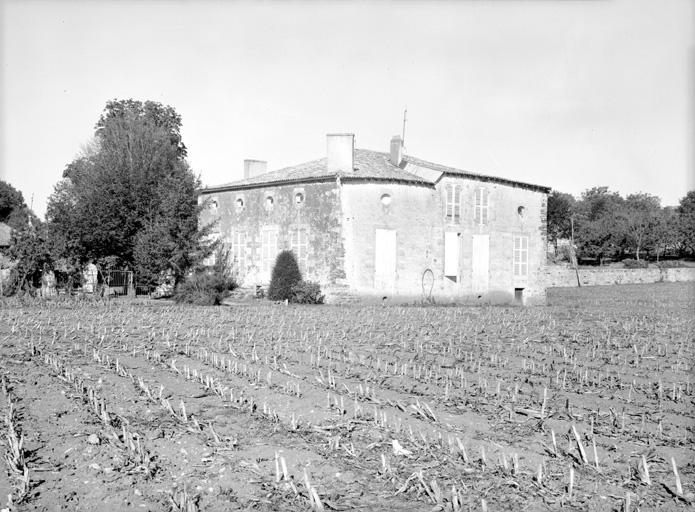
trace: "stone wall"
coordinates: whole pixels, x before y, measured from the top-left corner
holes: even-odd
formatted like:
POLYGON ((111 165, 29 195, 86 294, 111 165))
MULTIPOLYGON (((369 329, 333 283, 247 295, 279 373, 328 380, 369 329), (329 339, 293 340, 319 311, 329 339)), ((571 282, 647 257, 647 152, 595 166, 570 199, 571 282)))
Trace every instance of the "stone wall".
MULTIPOLYGON (((639 269, 592 269, 579 269, 579 279, 582 286, 586 286, 645 283, 695 281, 695 268, 639 269)), ((546 270, 546 287, 577 287, 577 276, 574 269, 563 266, 549 266, 546 270)))

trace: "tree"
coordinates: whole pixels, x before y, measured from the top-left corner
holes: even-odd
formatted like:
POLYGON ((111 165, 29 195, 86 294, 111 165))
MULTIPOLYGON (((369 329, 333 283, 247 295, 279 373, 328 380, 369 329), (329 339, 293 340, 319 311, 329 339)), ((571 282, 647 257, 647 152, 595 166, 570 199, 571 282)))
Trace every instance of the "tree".
POLYGON ((548 197, 547 214, 547 227, 549 240, 553 243, 557 254, 557 243, 558 239, 566 239, 570 238, 571 232, 571 220, 574 213, 576 201, 572 195, 554 190, 548 197))
POLYGON ((10 294, 28 287, 41 287, 41 280, 44 272, 53 268, 53 262, 48 241, 46 225, 40 222, 36 227, 26 226, 21 230, 13 231, 11 243, 8 253, 9 258, 18 262, 12 271, 13 275, 11 279, 14 286, 8 290, 3 290, 3 294, 10 294))
POLYGON ((662 253, 666 252, 669 248, 676 249, 680 248, 679 231, 679 218, 675 208, 668 206, 661 209, 656 216, 654 231, 652 237, 652 244, 656 254, 657 263, 662 253))
POLYGON ((185 160, 187 152, 181 138, 181 118, 173 108, 151 101, 141 102, 132 100, 109 101, 97 124, 95 138, 84 147, 80 155, 66 167, 63 177, 49 200, 47 218, 56 247, 60 249, 62 256, 82 263, 92 261, 100 265, 108 264, 135 270, 144 284, 156 284, 162 273, 171 272, 179 282, 188 270, 212 252, 214 247, 204 241, 210 227, 198 228, 198 215, 204 204, 198 204, 200 181, 193 173, 185 160))
POLYGON ((272 271, 271 280, 268 290, 268 298, 271 300, 291 300, 293 296, 292 288, 302 281, 302 276, 295 256, 293 252, 288 250, 284 250, 278 254, 272 271))
POLYGON ((679 205, 676 209, 678 216, 678 229, 679 237, 683 252, 686 250, 692 254, 695 250, 695 190, 691 190, 679 201, 679 205))
POLYGON ((24 200, 23 194, 8 183, 4 181, 0 181, 0 222, 6 223, 12 228, 16 230, 20 230, 26 227, 30 221, 38 221, 37 217, 31 211, 27 206, 24 200))
POLYGON ((583 255, 599 259, 600 264, 606 255, 616 252, 623 237, 619 229, 618 217, 624 201, 622 197, 616 192, 609 192, 608 187, 595 187, 582 193, 581 198, 577 205, 577 224, 575 228, 575 237, 580 250, 583 255))
POLYGON ((135 237, 134 256, 134 264, 141 283, 152 286, 157 284, 161 274, 170 271, 178 283, 188 270, 198 264, 218 246, 214 243, 202 244, 201 236, 208 234, 209 228, 199 229, 198 218, 202 205, 198 205, 197 192, 201 182, 190 173, 178 178, 169 178, 158 185, 157 192, 161 199, 157 210, 146 222, 135 237))
POLYGON ((658 237, 659 219, 661 212, 660 198, 647 193, 628 194, 618 213, 617 218, 625 241, 623 248, 629 251, 634 250, 636 259, 640 260, 640 251, 646 247, 655 243, 658 237))

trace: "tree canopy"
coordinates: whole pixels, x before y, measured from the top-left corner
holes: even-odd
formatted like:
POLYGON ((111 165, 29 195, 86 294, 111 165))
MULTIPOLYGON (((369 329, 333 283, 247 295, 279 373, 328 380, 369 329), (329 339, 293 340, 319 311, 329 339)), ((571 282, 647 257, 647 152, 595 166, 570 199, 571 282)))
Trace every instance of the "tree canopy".
POLYGON ((548 198, 547 215, 547 228, 549 241, 553 243, 557 250, 557 240, 570 238, 572 224, 571 220, 575 214, 576 206, 576 202, 573 196, 569 194, 556 191, 552 191, 548 198))
POLYGON ((683 256, 685 252, 695 252, 695 191, 691 191, 682 199, 678 208, 662 207, 660 198, 648 193, 629 194, 624 199, 619 193, 611 191, 606 187, 594 187, 583 192, 577 201, 570 195, 555 191, 548 198, 548 241, 555 243, 562 238, 569 238, 568 226, 574 221, 574 241, 582 257, 600 260, 606 257, 632 255, 639 260, 645 253, 653 252, 657 257, 669 247, 683 256))
POLYGON ((0 222, 6 223, 12 228, 16 230, 24 229, 28 225, 30 221, 36 221, 36 217, 26 205, 22 192, 16 189, 10 184, 4 181, 0 181, 0 222))
POLYGON ((47 220, 53 244, 59 257, 82 264, 90 260, 104 267, 116 267, 135 270, 141 283, 155 285, 163 273, 170 272, 177 280, 212 251, 204 241, 209 228, 198 229, 200 179, 195 176, 185 159, 187 153, 181 137, 182 120, 173 108, 153 101, 140 102, 131 99, 109 101, 97 123, 95 137, 65 169, 62 181, 57 184, 47 206, 47 220))

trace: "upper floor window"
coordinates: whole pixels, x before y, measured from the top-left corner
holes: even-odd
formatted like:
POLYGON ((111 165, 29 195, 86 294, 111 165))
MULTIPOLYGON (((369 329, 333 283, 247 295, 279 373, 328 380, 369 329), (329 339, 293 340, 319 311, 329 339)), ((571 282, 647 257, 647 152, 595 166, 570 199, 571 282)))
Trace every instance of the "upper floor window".
POLYGON ((451 184, 446 186, 446 215, 447 221, 458 222, 460 218, 461 202, 461 186, 451 184))
POLYGON ((214 211, 215 210, 217 210, 218 206, 218 201, 216 197, 212 197, 209 203, 209 208, 214 211))
POLYGON ((475 213, 474 218, 476 224, 487 224, 489 219, 489 192, 487 188, 481 187, 476 189, 475 200, 475 213))
POLYGON ((528 251, 529 238, 526 236, 515 236, 514 239, 513 262, 514 267, 513 276, 528 276, 528 251))
POLYGON ((245 205, 245 200, 243 196, 238 196, 235 201, 235 206, 237 213, 241 213, 244 209, 245 205))

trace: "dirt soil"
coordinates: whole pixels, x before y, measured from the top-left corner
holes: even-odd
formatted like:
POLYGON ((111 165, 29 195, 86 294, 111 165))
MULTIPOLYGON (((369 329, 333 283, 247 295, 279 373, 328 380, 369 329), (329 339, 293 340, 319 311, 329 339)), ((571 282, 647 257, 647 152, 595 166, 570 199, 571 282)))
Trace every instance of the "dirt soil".
POLYGON ((0 510, 68 511, 389 510, 397 511, 520 510, 686 510, 695 504, 695 408, 693 375, 695 330, 695 283, 660 283, 652 285, 551 289, 547 307, 295 307, 256 301, 225 308, 182 307, 155 301, 62 299, 50 301, 6 300, 0 304, 0 450, 5 454, 0 479, 0 510))

